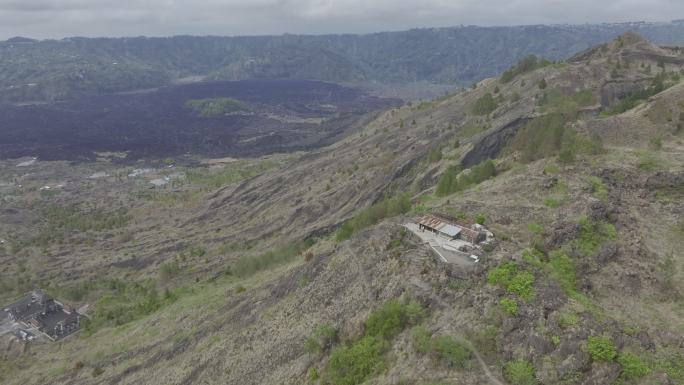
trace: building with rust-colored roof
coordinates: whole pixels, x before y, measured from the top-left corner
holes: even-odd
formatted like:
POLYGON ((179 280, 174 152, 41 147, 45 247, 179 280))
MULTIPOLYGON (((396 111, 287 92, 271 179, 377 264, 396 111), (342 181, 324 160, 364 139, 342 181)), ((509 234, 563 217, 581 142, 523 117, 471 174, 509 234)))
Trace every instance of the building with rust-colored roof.
POLYGON ((471 221, 463 220, 442 214, 426 214, 418 220, 419 229, 423 231, 427 230, 449 239, 462 239, 475 244, 483 241, 486 237, 486 233, 480 229, 478 225, 471 221))

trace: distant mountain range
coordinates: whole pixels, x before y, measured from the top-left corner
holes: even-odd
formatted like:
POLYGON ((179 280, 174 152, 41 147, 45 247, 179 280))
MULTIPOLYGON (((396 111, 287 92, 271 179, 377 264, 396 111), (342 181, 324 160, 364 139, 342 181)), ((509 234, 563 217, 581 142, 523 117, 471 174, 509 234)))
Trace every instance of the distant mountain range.
POLYGON ((423 81, 441 84, 465 85, 498 74, 526 55, 533 54, 552 59, 561 59, 601 42, 608 41, 627 31, 634 31, 659 44, 671 45, 684 44, 684 22, 675 21, 670 23, 622 23, 618 24, 493 27, 467 26, 355 35, 293 35, 246 37, 180 36, 164 38, 72 38, 37 41, 26 38, 13 38, 0 43, 0 101, 13 102, 58 100, 94 93, 107 93, 162 86, 189 77, 225 80, 270 78, 311 79, 339 82, 372 81, 387 83, 405 83, 423 81))

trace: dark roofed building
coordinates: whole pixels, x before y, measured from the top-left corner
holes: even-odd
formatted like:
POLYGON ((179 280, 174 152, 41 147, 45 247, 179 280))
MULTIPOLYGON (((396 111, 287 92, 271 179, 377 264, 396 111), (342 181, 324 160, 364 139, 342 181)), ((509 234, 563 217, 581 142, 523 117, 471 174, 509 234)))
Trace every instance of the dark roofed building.
POLYGON ((22 324, 29 328, 34 328, 46 335, 50 339, 55 340, 63 338, 79 330, 80 330, 80 321, 81 315, 70 306, 62 304, 56 301, 40 289, 37 289, 8 306, 8 313, 10 318, 14 321, 22 324))

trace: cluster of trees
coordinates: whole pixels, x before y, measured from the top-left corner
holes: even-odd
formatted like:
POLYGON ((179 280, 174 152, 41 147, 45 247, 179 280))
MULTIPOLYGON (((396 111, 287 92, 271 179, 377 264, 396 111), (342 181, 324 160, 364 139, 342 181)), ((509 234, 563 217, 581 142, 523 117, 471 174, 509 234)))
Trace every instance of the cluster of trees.
POLYGON ((472 112, 477 115, 486 115, 494 111, 498 106, 498 102, 491 93, 487 93, 478 99, 476 101, 472 107, 472 112))
POLYGON ((664 71, 655 76, 650 86, 642 89, 637 90, 631 93, 616 104, 604 111, 604 115, 617 115, 632 109, 642 102, 650 97, 659 93, 671 86, 672 84, 666 82, 667 75, 664 71))
POLYGON ((227 97, 222 97, 220 98, 196 99, 187 101, 185 106, 193 110, 202 117, 217 117, 232 113, 247 111, 249 110, 248 106, 243 102, 227 97))
POLYGON ((439 180, 436 191, 436 196, 445 196, 465 189, 470 186, 478 184, 496 175, 496 168, 492 160, 487 160, 473 167, 467 172, 461 172, 460 167, 456 166, 452 166, 447 169, 439 180))

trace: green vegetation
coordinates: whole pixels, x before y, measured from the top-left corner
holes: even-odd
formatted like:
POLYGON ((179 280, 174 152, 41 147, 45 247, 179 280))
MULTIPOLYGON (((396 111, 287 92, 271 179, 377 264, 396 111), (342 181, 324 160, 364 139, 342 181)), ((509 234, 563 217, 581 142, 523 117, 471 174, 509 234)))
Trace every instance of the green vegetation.
POLYGON ((442 151, 442 146, 438 146, 433 148, 428 152, 427 159, 428 163, 435 163, 441 160, 443 156, 442 151))
POLYGON ((43 223, 35 236, 31 239, 13 246, 17 251, 24 247, 31 246, 47 247, 52 243, 62 243, 67 242, 78 233, 97 232, 125 227, 132 218, 124 207, 108 211, 102 208, 91 206, 64 206, 56 204, 48 204, 41 209, 40 213, 43 223))
POLYGON ((495 176, 496 174, 496 169, 493 161, 488 160, 470 168, 468 172, 464 171, 459 173, 459 167, 455 166, 449 167, 439 179, 435 194, 438 196, 446 196, 459 191, 462 191, 473 185, 476 185, 495 176))
POLYGON ((442 335, 432 339, 432 350, 435 355, 450 366, 460 368, 466 368, 469 364, 472 356, 472 352, 468 346, 448 335, 442 335))
POLYGON ((656 75, 652 82, 651 86, 633 92, 613 106, 604 111, 603 115, 608 116, 620 114, 632 109, 648 98, 663 91, 671 85, 665 82, 665 73, 661 73, 656 75))
POLYGON ((592 194, 597 198, 603 201, 607 200, 608 196, 608 189, 603 182, 601 178, 593 176, 589 176, 588 180, 592 194))
POLYGON ((542 111, 547 113, 532 120, 519 130, 509 147, 509 151, 518 151, 521 155, 522 161, 529 162, 539 159, 557 155, 561 163, 570 163, 574 161, 577 154, 597 154, 603 152, 603 143, 598 135, 585 136, 568 127, 568 123, 577 119, 577 114, 581 107, 594 104, 596 100, 592 92, 587 89, 568 96, 564 94, 559 90, 552 90, 545 93, 540 103, 542 111))
POLYGON ((317 368, 313 367, 311 367, 308 372, 308 376, 310 381, 313 382, 317 381, 319 378, 320 377, 318 372, 317 368))
POLYGON ((415 324, 425 316, 425 312, 421 305, 415 301, 411 301, 406 304, 403 304, 396 300, 390 300, 377 310, 370 315, 365 324, 365 335, 382 338, 388 340, 392 338, 400 332, 408 325, 415 324))
POLYGON ((362 383, 375 373, 381 370, 385 365, 382 355, 389 347, 391 340, 406 327, 416 323, 425 316, 424 310, 419 303, 413 301, 403 304, 396 300, 390 300, 379 309, 372 313, 367 320, 364 336, 349 346, 344 346, 334 349, 328 362, 327 381, 334 385, 354 385, 362 383))
POLYGON ((385 365, 381 355, 387 349, 388 345, 386 341, 373 337, 365 337, 348 347, 342 347, 335 349, 332 353, 328 364, 327 377, 328 381, 334 385, 354 385, 362 383, 373 374, 381 370, 385 365))
POLYGON ((91 334, 103 327, 119 326, 153 313, 165 306, 176 301, 182 290, 170 291, 161 294, 157 291, 155 282, 147 281, 140 283, 127 283, 117 280, 112 280, 105 283, 108 292, 95 303, 90 319, 84 323, 84 330, 86 334, 91 334))
POLYGON ((617 356, 617 350, 611 338, 609 337, 589 337, 587 345, 588 352, 594 361, 598 361, 609 362, 613 361, 617 356))
POLYGON ((656 271, 656 278, 658 283, 661 288, 662 295, 666 298, 672 298, 676 290, 676 277, 678 269, 673 254, 667 254, 658 264, 656 271))
POLYGON ((550 194, 545 198, 544 203, 547 207, 556 208, 563 205, 568 202, 570 198, 568 190, 568 186, 565 181, 559 180, 556 184, 552 189, 550 194))
POLYGON ((202 117, 217 117, 232 113, 248 111, 249 109, 245 103, 231 98, 221 97, 223 98, 213 98, 188 100, 185 105, 188 108, 193 110, 202 117))
POLYGON ((523 360, 507 362, 504 368, 504 377, 510 384, 521 385, 536 385, 538 382, 536 378, 535 370, 531 363, 523 360))
POLYGON ((355 233, 363 229, 373 225, 386 218, 406 213, 411 209, 411 203, 407 194, 399 194, 401 195, 386 199, 367 208, 358 213, 355 217, 345 222, 337 232, 336 238, 339 242, 350 238, 355 233))
POLYGON ((313 240, 306 240, 288 244, 277 248, 268 252, 255 256, 242 256, 230 267, 229 271, 233 274, 242 278, 250 276, 258 272, 283 264, 288 263, 301 254, 313 245, 313 240))
POLYGON ((320 325, 309 338, 306 342, 305 347, 307 351, 312 354, 319 354, 325 350, 331 348, 335 342, 337 338, 337 333, 336 329, 329 325, 320 325))
POLYGON ((559 312, 556 318, 558 323, 560 327, 566 329, 578 325, 580 320, 578 314, 572 311, 563 311, 559 312))
POLYGON ((514 316, 518 315, 518 306, 517 302, 513 299, 507 298, 502 298, 499 303, 500 307, 503 311, 509 315, 514 316))
POLYGON ((628 380, 638 379, 647 375, 651 372, 651 370, 646 363, 642 361, 640 357, 634 354, 627 352, 623 352, 618 356, 617 361, 621 366, 621 378, 628 380))
POLYGON ((499 80, 503 83, 507 83, 511 81, 516 77, 523 74, 533 71, 533 70, 547 66, 551 64, 551 62, 545 59, 530 55, 520 60, 517 65, 504 72, 499 80))
POLYGON ((578 238, 569 245, 581 255, 586 256, 591 256, 598 250, 601 245, 607 241, 616 239, 617 235, 615 227, 611 224, 603 222, 591 222, 588 218, 584 217, 580 219, 580 233, 578 238))
POLYGON ((596 104, 597 100, 591 90, 583 90, 568 96, 558 89, 554 89, 545 92, 540 102, 541 109, 544 111, 549 112, 555 111, 566 115, 572 117, 576 116, 578 111, 582 108, 596 104))
POLYGON ((418 352, 423 353, 428 353, 431 348, 431 333, 423 326, 415 326, 412 331, 412 341, 414 349, 418 352))
POLYGON ((510 261, 500 265, 492 269, 488 272, 487 279, 488 283, 492 285, 497 285, 505 288, 508 293, 515 294, 524 300, 527 301, 534 297, 534 290, 533 288, 535 280, 534 275, 528 271, 520 270, 518 266, 515 262, 510 261))
POLYGON ((165 263, 160 266, 159 273, 160 280, 163 282, 167 281, 178 275, 180 273, 181 269, 177 261, 173 260, 165 263))
POLYGON ((253 164, 244 162, 234 162, 216 170, 208 169, 199 170, 190 168, 185 170, 186 180, 189 184, 203 186, 209 189, 215 189, 241 181, 261 174, 277 166, 278 163, 270 161, 264 161, 253 164))
POLYGON ((657 351, 653 364, 653 369, 659 371, 666 373, 675 383, 684 383, 684 354, 679 347, 674 348, 668 347, 670 348, 662 348, 657 351))
POLYGON ((586 137, 568 128, 567 123, 574 118, 566 114, 558 112, 552 112, 536 118, 531 121, 517 133, 509 148, 510 151, 519 151, 522 161, 529 162, 559 154, 559 160, 563 163, 571 163, 575 158, 576 154, 597 154, 603 152, 603 145, 599 136, 586 137))
POLYGON ((553 278, 559 282, 568 295, 572 296, 576 291, 577 280, 575 262, 566 254, 560 250, 555 250, 550 253, 548 266, 549 265, 551 269, 553 278))
POLYGON ((487 93, 476 100, 471 109, 475 115, 486 115, 494 111, 498 106, 497 102, 491 93, 487 93))

